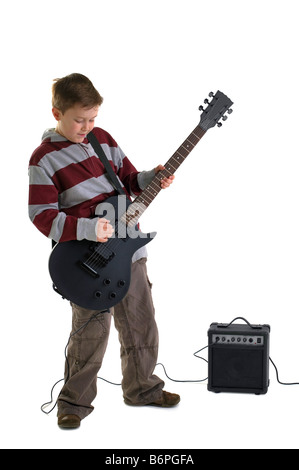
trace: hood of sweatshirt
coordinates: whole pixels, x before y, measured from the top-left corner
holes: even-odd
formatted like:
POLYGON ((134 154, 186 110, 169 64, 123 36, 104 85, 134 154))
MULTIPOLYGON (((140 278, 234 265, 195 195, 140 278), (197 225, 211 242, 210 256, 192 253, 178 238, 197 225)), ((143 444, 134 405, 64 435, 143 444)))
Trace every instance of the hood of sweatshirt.
POLYGON ((67 141, 67 139, 63 136, 56 132, 54 128, 49 128, 45 130, 42 136, 42 141, 58 142, 59 141, 67 141))
MULTIPOLYGON (((42 136, 42 142, 63 142, 61 141, 67 142, 68 140, 67 138, 56 132, 54 128, 49 128, 45 130, 42 136)), ((84 141, 79 145, 84 145, 82 146, 87 147, 90 145, 87 138, 85 137, 84 141)))

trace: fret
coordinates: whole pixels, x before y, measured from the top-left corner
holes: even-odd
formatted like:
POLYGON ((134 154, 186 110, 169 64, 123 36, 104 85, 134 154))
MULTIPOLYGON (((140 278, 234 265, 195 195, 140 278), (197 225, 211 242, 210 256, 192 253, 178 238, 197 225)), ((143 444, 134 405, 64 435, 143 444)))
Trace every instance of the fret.
MULTIPOLYGON (((183 156, 179 151, 178 149, 176 153, 180 155, 179 156, 183 157, 181 158, 186 158, 186 156, 183 156)), ((185 150, 186 150, 186 149, 185 148, 185 150)), ((177 158, 178 158, 178 157, 177 156, 177 158)))
MULTIPOLYGON (((173 166, 173 163, 169 163, 168 166, 170 166, 175 170, 177 170, 177 168, 174 164, 173 166)), ((170 171, 170 168, 169 169, 170 171)))
POLYGON ((150 201, 151 202, 153 201, 149 198, 150 197, 146 195, 144 191, 140 200, 140 202, 145 205, 146 205, 147 201, 149 205, 150 201), (148 201, 145 200, 149 199, 148 200, 148 201))
MULTIPOLYGON (((198 139, 197 135, 193 132, 190 134, 193 135, 196 137, 197 141, 198 139)), ((192 140, 191 143, 193 144, 192 140)), ((195 143, 194 145, 196 145, 195 143)))
POLYGON ((185 140, 190 143, 185 145, 187 146, 185 147, 189 147, 189 144, 191 144, 194 148, 195 144, 194 144, 188 139, 185 140))
MULTIPOLYGON (((160 189, 160 185, 157 183, 156 183, 155 179, 151 182, 150 187, 154 187, 156 190, 157 191, 161 190, 160 189)), ((159 181, 160 181, 160 180, 158 177, 159 181)))
POLYGON ((186 147, 185 148, 183 144, 181 147, 181 151, 183 151, 187 154, 186 155, 182 155, 178 150, 177 153, 179 153, 183 158, 187 158, 185 157, 189 154, 190 150, 190 146, 186 147))

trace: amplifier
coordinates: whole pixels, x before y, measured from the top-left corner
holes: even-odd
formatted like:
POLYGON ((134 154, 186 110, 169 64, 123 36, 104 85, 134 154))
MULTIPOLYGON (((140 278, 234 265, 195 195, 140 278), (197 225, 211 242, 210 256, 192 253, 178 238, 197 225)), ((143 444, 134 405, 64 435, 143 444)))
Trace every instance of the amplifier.
POLYGON ((231 324, 212 323, 208 331, 208 390, 215 392, 230 392, 263 394, 267 393, 269 382, 269 343, 270 325, 251 325, 245 320, 247 324, 231 324))

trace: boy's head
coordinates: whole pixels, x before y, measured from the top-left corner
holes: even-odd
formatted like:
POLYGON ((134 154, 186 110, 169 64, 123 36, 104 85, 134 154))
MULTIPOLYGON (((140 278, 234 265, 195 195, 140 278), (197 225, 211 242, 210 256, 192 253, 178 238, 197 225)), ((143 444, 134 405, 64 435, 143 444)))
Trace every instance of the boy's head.
POLYGON ((57 121, 56 131, 72 142, 79 143, 83 141, 86 135, 91 131, 94 126, 94 120, 97 115, 99 106, 103 103, 103 99, 88 78, 81 74, 74 73, 60 79, 56 79, 52 87, 52 112, 54 117, 57 121))

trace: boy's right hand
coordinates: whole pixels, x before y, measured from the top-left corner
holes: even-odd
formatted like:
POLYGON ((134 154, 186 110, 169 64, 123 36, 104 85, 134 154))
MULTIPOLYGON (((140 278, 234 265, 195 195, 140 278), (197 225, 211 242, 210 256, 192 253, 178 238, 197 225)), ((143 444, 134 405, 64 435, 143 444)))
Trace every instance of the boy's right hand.
POLYGON ((114 230, 109 220, 103 218, 99 218, 97 226, 97 241, 105 243, 113 234, 114 230))

